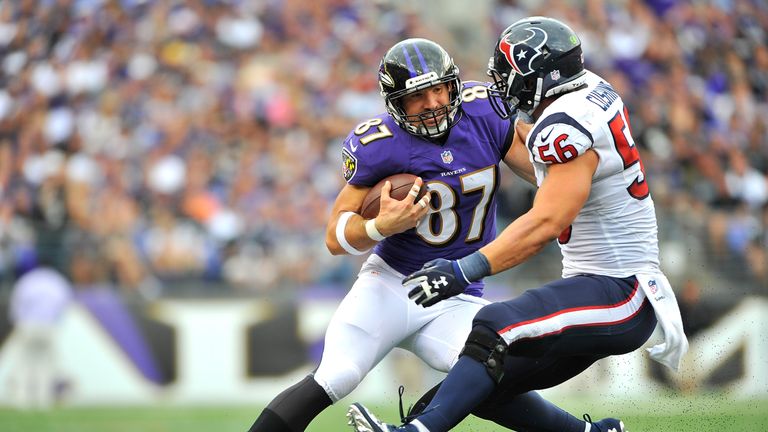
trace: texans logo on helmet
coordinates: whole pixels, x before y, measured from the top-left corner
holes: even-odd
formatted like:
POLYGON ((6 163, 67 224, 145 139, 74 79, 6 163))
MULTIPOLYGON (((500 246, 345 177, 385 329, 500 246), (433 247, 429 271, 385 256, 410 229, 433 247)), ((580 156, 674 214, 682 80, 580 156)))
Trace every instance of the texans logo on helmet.
POLYGON ((541 48, 545 45, 549 35, 541 29, 534 27, 530 27, 523 30, 529 31, 531 35, 517 43, 510 43, 509 39, 520 39, 520 37, 515 37, 516 33, 511 33, 506 37, 501 39, 499 46, 506 59, 516 72, 522 76, 526 76, 533 72, 532 64, 534 60, 542 54, 541 48))

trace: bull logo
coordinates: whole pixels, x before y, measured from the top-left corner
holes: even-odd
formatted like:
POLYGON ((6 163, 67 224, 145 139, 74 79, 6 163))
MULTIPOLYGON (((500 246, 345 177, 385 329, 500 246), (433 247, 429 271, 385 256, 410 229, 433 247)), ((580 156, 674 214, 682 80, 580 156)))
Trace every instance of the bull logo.
POLYGON ((530 33, 526 38, 518 42, 510 43, 509 39, 521 39, 516 36, 518 32, 511 33, 500 40, 499 48, 516 73, 521 75, 526 76, 532 73, 534 60, 543 54, 541 48, 546 44, 548 37, 547 33, 541 29, 536 27, 529 27, 522 30, 530 33))

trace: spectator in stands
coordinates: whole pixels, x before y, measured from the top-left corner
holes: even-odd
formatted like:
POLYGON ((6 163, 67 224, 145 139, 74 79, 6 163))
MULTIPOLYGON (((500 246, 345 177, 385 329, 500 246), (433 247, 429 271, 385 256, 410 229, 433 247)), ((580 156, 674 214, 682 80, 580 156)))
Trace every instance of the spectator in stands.
POLYGON ((57 376, 56 346, 54 336, 59 323, 71 300, 72 293, 70 283, 61 273, 50 267, 37 267, 30 270, 20 277, 14 285, 10 301, 9 315, 14 328, 14 336, 16 351, 13 376, 13 400, 17 407, 24 409, 42 410, 50 408, 54 401, 54 386, 57 376))
POLYGON ((695 278, 689 276, 684 282, 681 288, 681 292, 679 306, 683 323, 685 334, 690 338, 711 324, 716 317, 712 308, 702 296, 700 282, 695 278))
MULTIPOLYGON (((768 12, 760 1, 720 2, 705 6, 694 2, 642 1, 621 4, 482 0, 476 9, 494 13, 464 29, 454 7, 447 7, 439 14, 452 23, 444 28, 432 24, 420 3, 338 0, 259 2, 75 2, 0 2, 0 268, 0 280, 13 281, 13 268, 21 250, 37 256, 64 257, 72 238, 84 235, 114 256, 109 273, 121 288, 134 293, 155 277, 169 289, 201 281, 260 292, 352 277, 353 259, 333 259, 317 247, 334 194, 340 187, 335 160, 340 139, 362 114, 381 111, 376 84, 370 73, 378 65, 377 53, 404 37, 420 36, 440 40, 472 77, 486 70, 471 48, 481 34, 495 34, 518 17, 542 13, 567 19, 584 38, 585 51, 601 51, 588 66, 622 88, 635 129, 646 131, 637 141, 647 167, 675 201, 689 201, 706 218, 723 218, 726 225, 734 223, 733 200, 750 202, 749 214, 759 221, 768 179, 768 84, 768 12), (189 246, 170 257, 157 256, 167 238, 182 238, 189 246), (241 270, 260 266, 271 269, 264 278, 253 278, 241 270), (27 229, 9 231, 7 222, 27 229)), ((713 271, 729 271, 721 265, 737 255, 725 248, 706 250, 713 271)), ((750 262, 760 263, 760 245, 747 247, 750 262)), ((705 228, 690 234, 708 236, 705 228)), ((683 210, 671 209, 683 221, 683 210)))

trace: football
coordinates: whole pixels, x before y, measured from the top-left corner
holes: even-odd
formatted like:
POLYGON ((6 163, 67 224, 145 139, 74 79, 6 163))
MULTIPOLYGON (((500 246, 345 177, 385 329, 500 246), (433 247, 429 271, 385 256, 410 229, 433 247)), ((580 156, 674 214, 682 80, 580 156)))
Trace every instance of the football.
MULTIPOLYGON (((413 184, 418 177, 408 173, 401 173, 389 176, 383 179, 373 186, 364 199, 362 205, 360 214, 363 218, 368 219, 374 218, 378 215, 380 207, 380 202, 381 190, 386 181, 390 181, 392 186, 390 193, 391 197, 397 200, 402 200, 408 195, 413 184)), ((422 185, 418 195, 414 200, 415 203, 427 193, 425 185, 422 185)))

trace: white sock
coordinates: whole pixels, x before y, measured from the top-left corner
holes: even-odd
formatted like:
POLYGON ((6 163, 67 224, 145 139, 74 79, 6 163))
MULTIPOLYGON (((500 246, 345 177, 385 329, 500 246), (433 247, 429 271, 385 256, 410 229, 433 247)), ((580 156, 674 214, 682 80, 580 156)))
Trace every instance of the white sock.
POLYGON ((414 421, 410 423, 412 425, 416 427, 419 432, 430 432, 428 428, 422 424, 419 420, 414 420, 414 421))
POLYGON ((584 432, 590 432, 591 430, 591 423, 587 422, 585 422, 585 428, 584 432))

